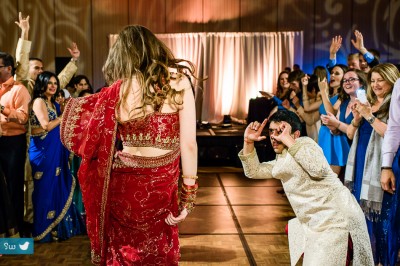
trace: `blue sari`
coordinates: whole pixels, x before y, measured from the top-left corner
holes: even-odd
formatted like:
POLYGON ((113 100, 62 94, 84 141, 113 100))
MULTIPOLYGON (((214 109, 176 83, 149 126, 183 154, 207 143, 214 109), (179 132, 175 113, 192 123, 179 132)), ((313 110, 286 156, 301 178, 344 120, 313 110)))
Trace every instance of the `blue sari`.
MULTIPOLYGON (((32 197, 34 212, 33 236, 35 241, 46 242, 54 240, 64 240, 81 233, 85 232, 85 227, 82 219, 78 211, 72 202, 76 181, 71 174, 68 163, 69 153, 67 149, 62 145, 60 138, 60 127, 59 125, 48 132, 36 135, 32 135, 30 139, 29 156, 32 168, 32 173, 34 180, 34 190, 32 197)), ((49 117, 49 121, 55 120, 60 112, 60 106, 55 102, 56 111, 46 104, 49 117)), ((40 128, 40 124, 32 109, 30 116, 31 128, 40 128)))

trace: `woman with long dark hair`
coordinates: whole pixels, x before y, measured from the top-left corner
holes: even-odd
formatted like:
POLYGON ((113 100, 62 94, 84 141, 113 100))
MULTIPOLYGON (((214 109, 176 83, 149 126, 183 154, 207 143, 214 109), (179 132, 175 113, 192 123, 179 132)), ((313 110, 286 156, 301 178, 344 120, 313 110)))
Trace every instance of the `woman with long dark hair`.
POLYGON ((58 77, 53 73, 47 71, 40 74, 37 78, 33 92, 32 108, 30 114, 31 135, 29 151, 29 156, 32 168, 32 173, 34 180, 34 190, 32 197, 34 212, 33 237, 35 241, 48 242, 54 240, 64 240, 69 238, 84 231, 84 225, 80 216, 72 202, 72 198, 76 183, 70 172, 68 162, 69 151, 62 145, 60 138, 60 131, 61 113, 59 104, 55 100, 56 96, 60 90, 58 77))

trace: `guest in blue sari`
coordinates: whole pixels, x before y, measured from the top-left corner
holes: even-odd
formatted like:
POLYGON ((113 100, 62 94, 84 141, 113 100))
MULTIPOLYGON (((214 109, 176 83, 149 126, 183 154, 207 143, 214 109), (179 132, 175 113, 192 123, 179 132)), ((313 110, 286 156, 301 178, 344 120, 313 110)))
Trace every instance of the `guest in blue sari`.
POLYGON ((85 232, 85 227, 82 219, 76 207, 72 202, 74 192, 76 184, 76 180, 71 174, 68 163, 69 152, 62 144, 60 140, 60 105, 54 100, 59 90, 59 81, 56 75, 50 72, 44 72, 38 76, 33 92, 32 109, 30 113, 31 135, 29 151, 29 155, 34 179, 34 191, 32 197, 34 212, 34 221, 33 236, 35 241, 46 242, 54 240, 64 240, 81 233, 85 232))

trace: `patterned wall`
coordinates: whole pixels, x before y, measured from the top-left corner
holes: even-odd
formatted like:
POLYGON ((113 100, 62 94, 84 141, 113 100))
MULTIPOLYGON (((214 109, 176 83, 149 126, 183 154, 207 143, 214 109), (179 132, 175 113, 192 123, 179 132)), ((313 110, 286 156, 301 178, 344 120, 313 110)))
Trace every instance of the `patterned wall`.
POLYGON ((325 65, 329 55, 328 51, 331 37, 340 34, 345 40, 339 54, 339 62, 345 63, 346 54, 355 51, 351 44, 352 33, 356 28, 363 33, 366 47, 378 49, 381 53, 381 60, 396 63, 400 63, 400 35, 396 29, 400 22, 400 0, 117 0, 1 0, 0 17, 0 50, 14 53, 19 32, 14 22, 18 16, 18 11, 31 15, 31 27, 30 38, 33 42, 31 56, 43 58, 46 69, 55 71, 55 58, 68 56, 67 46, 73 41, 77 42, 81 51, 81 59, 79 63, 79 72, 88 75, 96 89, 104 84, 101 72, 101 68, 107 55, 108 45, 107 36, 111 33, 116 33, 126 24, 135 23, 144 25, 156 33, 199 32, 224 32, 289 31, 304 31, 304 49, 303 69, 309 73, 315 65, 325 65))

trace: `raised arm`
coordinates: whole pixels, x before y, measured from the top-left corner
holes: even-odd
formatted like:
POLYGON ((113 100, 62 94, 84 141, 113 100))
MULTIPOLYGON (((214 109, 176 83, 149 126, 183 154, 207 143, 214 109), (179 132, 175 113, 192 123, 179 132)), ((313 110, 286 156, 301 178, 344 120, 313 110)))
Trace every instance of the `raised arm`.
POLYGON ((330 55, 328 64, 328 68, 331 68, 336 65, 336 55, 341 46, 342 42, 342 38, 340 35, 332 38, 331 44, 329 49, 330 55))
POLYGON ((267 123, 268 119, 265 119, 261 124, 257 121, 250 123, 245 130, 244 135, 244 139, 243 150, 240 151, 238 156, 242 162, 245 175, 249 178, 256 179, 263 179, 272 178, 272 169, 275 161, 264 163, 260 163, 254 146, 254 142, 259 141, 266 139, 266 136, 262 136, 263 130, 267 123))
POLYGON ((29 76, 29 55, 31 47, 31 43, 28 39, 30 26, 29 21, 29 16, 23 19, 21 12, 19 12, 19 21, 15 22, 21 30, 21 36, 18 42, 16 52, 16 80, 19 81, 27 80, 29 76))
POLYGON ((363 36, 361 32, 357 30, 354 33, 356 38, 355 40, 351 39, 351 41, 354 47, 361 53, 368 64, 371 68, 376 65, 379 64, 379 60, 366 49, 364 45, 363 36))
POLYGON ((319 109, 320 106, 322 102, 322 100, 314 101, 316 102, 310 103, 309 100, 307 90, 307 88, 310 76, 306 75, 301 79, 302 87, 303 103, 303 107, 305 112, 313 112, 319 109))
POLYGON ((67 48, 71 55, 71 60, 65 67, 58 75, 58 78, 60 82, 60 88, 65 88, 74 75, 76 73, 77 69, 76 63, 80 56, 80 52, 76 43, 74 41, 71 46, 72 47, 67 48))

